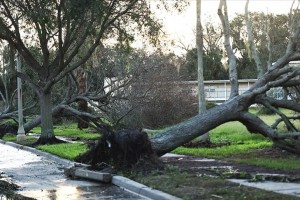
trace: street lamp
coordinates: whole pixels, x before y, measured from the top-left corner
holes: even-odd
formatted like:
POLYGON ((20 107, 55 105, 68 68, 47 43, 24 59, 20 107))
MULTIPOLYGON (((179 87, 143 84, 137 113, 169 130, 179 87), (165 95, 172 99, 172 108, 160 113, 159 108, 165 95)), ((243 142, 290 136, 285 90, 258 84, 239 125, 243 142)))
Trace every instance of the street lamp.
MULTIPOLYGON (((18 104, 18 119, 19 125, 17 135, 17 142, 20 142, 25 140, 26 139, 25 132, 23 124, 23 113, 22 96, 22 83, 20 78, 18 76, 17 79, 17 86, 18 104)), ((16 68, 17 72, 21 72, 21 68, 20 57, 18 52, 17 50, 16 57, 16 68)))

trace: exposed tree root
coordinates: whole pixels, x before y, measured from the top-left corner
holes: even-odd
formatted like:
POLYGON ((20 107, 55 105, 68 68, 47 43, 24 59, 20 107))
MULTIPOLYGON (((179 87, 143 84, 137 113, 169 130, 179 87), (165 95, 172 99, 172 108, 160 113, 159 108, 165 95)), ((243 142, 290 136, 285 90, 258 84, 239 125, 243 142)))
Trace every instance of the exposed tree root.
POLYGON ((54 144, 67 143, 64 141, 59 139, 54 136, 50 138, 48 138, 40 137, 37 141, 32 144, 32 146, 42 145, 49 144, 54 144))
POLYGON ((125 169, 136 167, 141 169, 143 164, 157 166, 159 165, 159 162, 151 147, 151 143, 146 133, 140 131, 128 129, 115 132, 105 129, 107 130, 101 131, 103 135, 91 149, 87 152, 77 157, 76 161, 86 163, 91 165, 95 167, 100 166, 105 166, 109 165, 117 169, 125 169), (104 162, 107 165, 103 165, 104 162))

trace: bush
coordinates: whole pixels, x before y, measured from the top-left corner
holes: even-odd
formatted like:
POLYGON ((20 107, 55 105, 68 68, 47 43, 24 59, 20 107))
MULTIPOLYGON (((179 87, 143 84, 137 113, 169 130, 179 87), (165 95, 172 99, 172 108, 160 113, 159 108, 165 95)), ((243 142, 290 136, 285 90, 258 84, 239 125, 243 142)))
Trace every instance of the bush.
POLYGON ((206 108, 207 110, 212 108, 218 106, 218 104, 214 102, 206 102, 206 108))
POLYGON ((272 110, 266 107, 261 107, 258 112, 257 115, 272 115, 276 114, 275 111, 272 110))

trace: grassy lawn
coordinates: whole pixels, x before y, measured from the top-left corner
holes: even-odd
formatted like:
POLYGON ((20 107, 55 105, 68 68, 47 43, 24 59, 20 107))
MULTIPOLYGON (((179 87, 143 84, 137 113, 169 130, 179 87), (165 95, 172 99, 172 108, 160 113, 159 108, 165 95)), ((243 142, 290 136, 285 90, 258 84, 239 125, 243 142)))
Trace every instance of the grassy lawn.
MULTIPOLYGON (((88 150, 88 146, 85 143, 81 142, 77 142, 75 143, 67 143, 47 145, 40 145, 36 147, 38 149, 58 156, 66 159, 73 160, 80 154, 85 152, 88 150)), ((54 135, 69 138, 78 138, 86 140, 95 140, 102 136, 99 135, 101 134, 95 133, 91 133, 90 134, 88 130, 81 130, 77 129, 75 124, 70 124, 72 125, 68 125, 68 127, 64 126, 56 126, 54 130, 54 135)), ((35 142, 38 138, 33 136, 26 136, 26 140, 21 142, 20 144, 25 145, 29 145, 35 142)), ((16 140, 16 135, 8 134, 1 138, 6 141, 14 142, 18 142, 16 140)), ((39 127, 35 127, 31 132, 33 133, 40 134, 41 130, 41 128, 39 127)))
POLYGON ((73 160, 79 155, 82 153, 86 152, 88 150, 88 146, 85 144, 81 142, 77 142, 79 143, 67 143, 48 145, 42 145, 35 147, 38 149, 58 156, 66 159, 73 160))
POLYGON ((247 130, 241 123, 237 122, 229 122, 218 127, 210 132, 210 137, 212 143, 219 147, 213 148, 190 148, 180 147, 174 150, 173 153, 206 157, 211 158, 223 158, 228 156, 232 156, 238 154, 242 154, 248 152, 248 150, 261 148, 268 147, 272 146, 272 142, 260 135, 256 134, 250 134, 247 130))

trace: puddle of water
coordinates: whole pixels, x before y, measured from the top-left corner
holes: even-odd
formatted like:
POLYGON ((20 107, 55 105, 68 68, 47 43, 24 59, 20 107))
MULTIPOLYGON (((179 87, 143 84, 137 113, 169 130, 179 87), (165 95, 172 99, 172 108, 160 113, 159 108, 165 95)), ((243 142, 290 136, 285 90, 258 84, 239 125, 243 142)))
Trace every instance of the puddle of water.
POLYGON ((190 168, 197 169, 213 169, 211 170, 220 169, 225 169, 232 170, 233 167, 231 166, 204 166, 202 167, 192 167, 190 168))
POLYGON ((204 158, 202 159, 198 159, 192 160, 190 161, 203 162, 213 162, 217 160, 213 159, 208 159, 204 158))
POLYGON ((118 199, 144 199, 139 196, 124 190, 123 189, 116 186, 110 185, 106 185, 102 186, 88 186, 82 187, 66 186, 60 187, 56 189, 50 190, 39 190, 23 191, 19 191, 18 193, 24 196, 25 196, 37 199, 50 200, 61 200, 70 199, 74 200, 91 199, 109 199, 113 200, 118 199))

